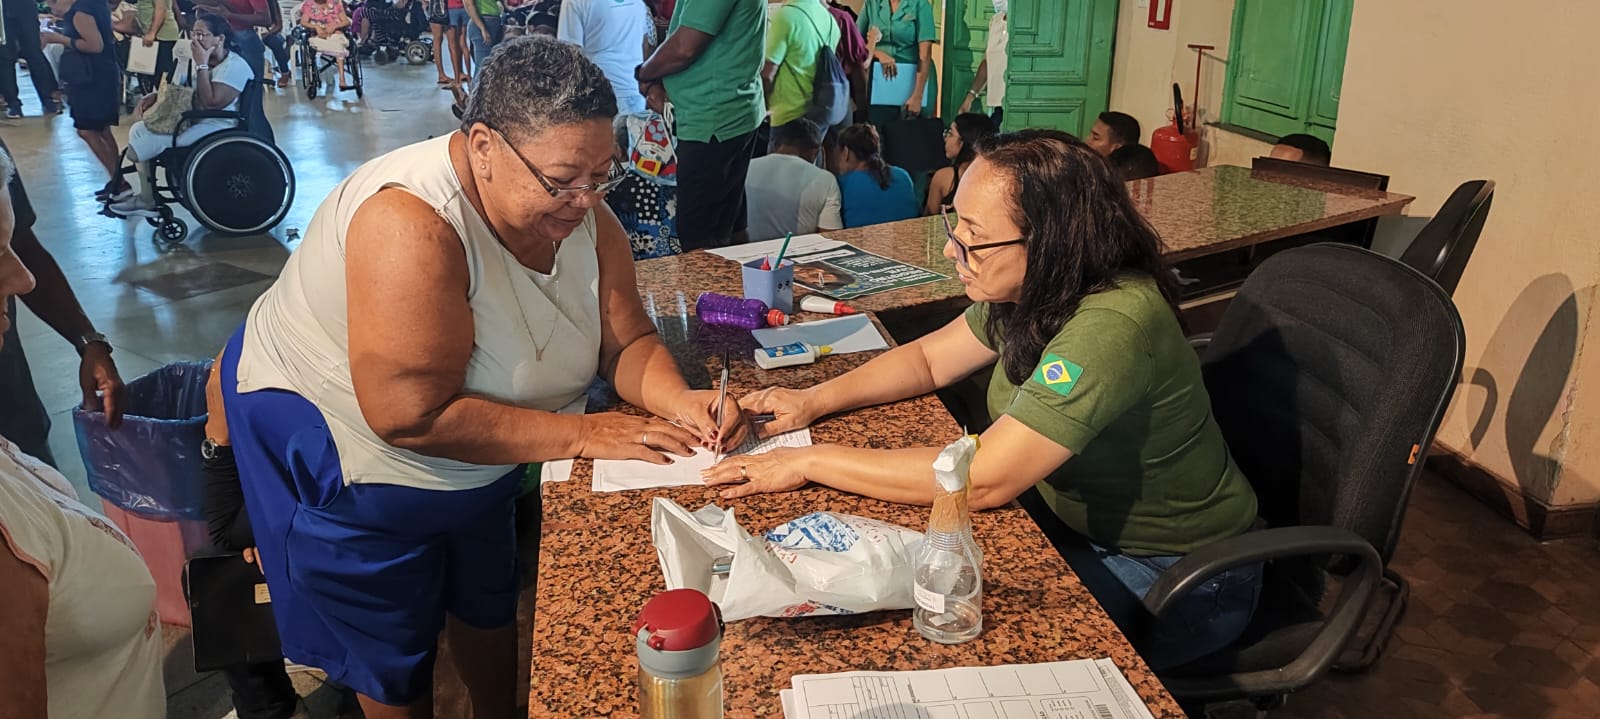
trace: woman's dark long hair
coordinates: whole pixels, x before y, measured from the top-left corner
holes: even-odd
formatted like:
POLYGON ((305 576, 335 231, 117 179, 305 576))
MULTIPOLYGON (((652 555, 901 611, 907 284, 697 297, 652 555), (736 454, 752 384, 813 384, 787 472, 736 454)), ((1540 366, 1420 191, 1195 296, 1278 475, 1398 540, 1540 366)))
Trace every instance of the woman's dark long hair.
POLYGON ((1119 275, 1134 272, 1154 278, 1169 303, 1175 302, 1175 290, 1161 255, 1162 244, 1159 236, 1137 211, 1124 184, 1097 153, 1075 137, 1057 130, 1033 129, 991 136, 977 142, 976 153, 1011 181, 1011 216, 1026 238, 1027 266, 1019 302, 992 305, 986 330, 989 342, 1003 345, 1002 361, 1008 379, 1019 386, 1033 373, 1045 347, 1078 310, 1083 297, 1114 288, 1119 275))
POLYGON ((195 23, 204 25, 208 32, 221 38, 225 49, 230 53, 238 52, 238 46, 233 37, 231 27, 226 19, 220 15, 208 12, 200 12, 196 15, 195 23))
POLYGON ((997 129, 992 119, 986 115, 975 113, 965 113, 957 116, 952 125, 962 141, 962 148, 951 165, 958 168, 969 163, 976 157, 976 146, 978 141, 997 134, 997 129))
POLYGON ((850 126, 840 133, 838 142, 840 147, 849 150, 867 165, 867 170, 881 188, 888 189, 891 178, 890 167, 882 155, 881 139, 876 127, 863 123, 850 126))

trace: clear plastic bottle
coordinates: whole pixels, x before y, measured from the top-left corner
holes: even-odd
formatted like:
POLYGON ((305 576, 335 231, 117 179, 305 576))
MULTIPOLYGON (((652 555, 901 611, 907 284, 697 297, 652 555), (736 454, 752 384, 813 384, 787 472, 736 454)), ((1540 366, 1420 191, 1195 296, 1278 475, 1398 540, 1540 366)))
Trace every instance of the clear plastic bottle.
POLYGON ((746 329, 759 329, 771 326, 781 326, 789 320, 783 311, 769 308, 767 304, 757 299, 748 299, 707 292, 697 299, 696 314, 704 324, 739 327, 746 329))
POLYGON ((913 592, 917 605, 913 610, 913 624, 924 637, 943 644, 959 644, 976 638, 982 632, 982 557, 973 538, 968 506, 969 470, 978 445, 976 436, 967 436, 943 450, 933 465, 938 486, 928 531, 916 554, 913 592))
POLYGON ((646 603, 633 627, 639 664, 638 680, 641 719, 724 719, 722 678, 719 657, 722 622, 716 606, 702 593, 693 589, 677 589, 659 594, 646 603))

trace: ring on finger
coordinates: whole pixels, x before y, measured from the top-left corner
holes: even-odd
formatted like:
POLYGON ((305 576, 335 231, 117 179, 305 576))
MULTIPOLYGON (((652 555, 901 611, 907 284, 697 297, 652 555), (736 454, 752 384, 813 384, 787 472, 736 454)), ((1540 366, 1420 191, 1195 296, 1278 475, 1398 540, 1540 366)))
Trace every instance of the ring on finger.
POLYGON ((648 446, 648 433, 645 432, 641 434, 640 444, 648 446))
POLYGON ((740 465, 740 474, 742 479, 748 480, 747 465, 740 465))

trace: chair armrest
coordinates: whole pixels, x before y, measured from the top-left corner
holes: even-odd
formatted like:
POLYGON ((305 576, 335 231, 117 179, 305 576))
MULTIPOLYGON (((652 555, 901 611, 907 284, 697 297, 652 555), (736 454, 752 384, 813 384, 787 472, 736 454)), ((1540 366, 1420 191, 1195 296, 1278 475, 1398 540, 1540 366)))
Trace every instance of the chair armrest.
POLYGON ((242 119, 242 113, 236 110, 189 110, 182 113, 182 119, 190 121, 204 119, 233 119, 237 120, 242 119))
POLYGON ((1190 345, 1196 352, 1203 352, 1211 343, 1214 337, 1214 333, 1199 333, 1186 337, 1190 345))
POLYGON ((1144 598, 1145 608, 1157 617, 1195 587, 1219 573, 1238 566, 1278 559, 1334 554, 1352 557, 1355 562, 1337 601, 1320 630, 1299 657, 1280 669, 1229 676, 1225 692, 1214 682, 1201 679, 1174 678, 1164 680, 1175 694, 1198 700, 1229 696, 1282 693, 1285 680, 1293 680, 1300 688, 1328 670, 1360 626, 1368 606, 1380 582, 1383 566, 1379 553, 1369 542, 1349 530, 1328 526, 1298 526, 1250 532, 1206 546, 1186 556, 1163 573, 1144 598))

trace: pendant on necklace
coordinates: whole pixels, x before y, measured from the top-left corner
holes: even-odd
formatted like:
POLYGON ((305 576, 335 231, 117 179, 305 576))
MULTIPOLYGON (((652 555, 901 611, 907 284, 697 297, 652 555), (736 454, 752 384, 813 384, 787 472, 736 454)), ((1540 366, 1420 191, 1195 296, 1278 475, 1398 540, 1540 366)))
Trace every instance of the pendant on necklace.
POLYGON ((540 348, 536 346, 536 361, 542 361, 543 356, 544 352, 544 348, 540 348))

